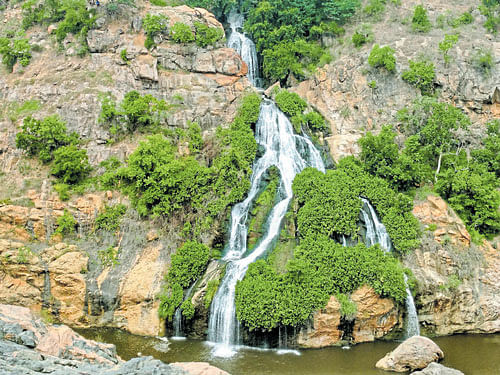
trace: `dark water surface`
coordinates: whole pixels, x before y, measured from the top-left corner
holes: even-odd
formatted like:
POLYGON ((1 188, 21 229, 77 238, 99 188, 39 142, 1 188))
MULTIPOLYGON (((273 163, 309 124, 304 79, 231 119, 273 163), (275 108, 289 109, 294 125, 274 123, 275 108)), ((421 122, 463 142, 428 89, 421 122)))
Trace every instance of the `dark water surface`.
MULTIPOLYGON (((81 329, 76 330, 87 338, 115 344, 119 355, 125 360, 142 355, 150 355, 167 363, 182 361, 199 361, 208 362, 234 375, 380 375, 389 373, 375 369, 374 364, 389 351, 393 350, 399 342, 380 342, 360 344, 347 349, 337 347, 313 350, 289 351, 263 350, 243 348, 231 359, 217 358, 211 355, 212 346, 204 341, 189 340, 177 341, 131 335, 117 329, 81 329)), ((467 375, 500 375, 500 334, 494 335, 458 335, 433 339, 445 353, 444 365, 461 370, 467 375)))

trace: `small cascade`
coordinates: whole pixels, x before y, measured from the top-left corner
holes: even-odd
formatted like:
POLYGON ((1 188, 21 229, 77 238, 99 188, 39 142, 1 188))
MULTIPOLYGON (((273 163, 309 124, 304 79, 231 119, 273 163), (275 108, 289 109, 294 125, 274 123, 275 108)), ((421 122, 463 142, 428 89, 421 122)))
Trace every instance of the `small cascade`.
POLYGON ((260 87, 261 83, 259 77, 259 67, 257 54, 254 42, 245 35, 242 31, 244 20, 243 16, 233 9, 228 16, 228 22, 230 26, 231 32, 229 36, 227 44, 229 48, 233 48, 242 58, 248 67, 248 71, 247 76, 251 84, 256 87, 260 87))
POLYGON ((406 292, 407 296, 405 302, 406 307, 408 316, 407 320, 406 335, 406 339, 413 336, 420 335, 420 330, 418 316, 413 297, 407 282, 407 277, 405 273, 404 277, 406 288, 406 292))
POLYGON ((272 101, 266 100, 262 103, 258 122, 256 126, 256 140, 264 151, 263 155, 254 162, 250 190, 246 199, 233 207, 231 215, 230 235, 227 253, 223 259, 227 262, 225 275, 212 302, 209 324, 209 340, 218 344, 213 354, 220 356, 230 356, 234 353, 233 346, 238 344, 238 324, 235 313, 235 291, 236 283, 243 278, 250 264, 263 255, 270 246, 279 236, 281 224, 292 198, 292 184, 294 177, 305 168, 311 166, 324 172, 324 165, 320 154, 308 138, 294 134, 293 127, 289 120, 277 107, 272 101), (275 166, 279 169, 281 178, 278 191, 279 201, 272 209, 267 220, 267 230, 250 254, 247 254, 247 222, 253 201, 257 198, 262 179, 270 166, 275 166))
MULTIPOLYGON (((367 199, 361 198, 363 203, 361 211, 361 215, 366 226, 365 242, 366 246, 371 246, 378 243, 384 251, 389 252, 392 248, 390 237, 383 223, 380 222, 373 207, 367 199)), ((404 274, 404 278, 407 296, 405 302, 408 316, 405 337, 408 338, 420 334, 420 332, 418 316, 413 297, 407 283, 407 276, 404 274)))
POLYGON ((365 223, 366 227, 365 241, 365 245, 369 247, 378 244, 386 251, 391 251, 392 247, 390 237, 384 225, 379 220, 375 211, 373 207, 367 199, 361 198, 363 204, 361 210, 361 214, 365 223))
MULTIPOLYGON (((182 324, 183 322, 182 310, 180 306, 179 308, 177 308, 174 314, 173 321, 173 326, 174 334, 173 339, 181 340, 186 338, 184 335, 182 324)), ((197 283, 193 283, 189 288, 186 293, 185 298, 184 296, 183 302, 187 300, 189 298, 191 298, 192 291, 197 283)))

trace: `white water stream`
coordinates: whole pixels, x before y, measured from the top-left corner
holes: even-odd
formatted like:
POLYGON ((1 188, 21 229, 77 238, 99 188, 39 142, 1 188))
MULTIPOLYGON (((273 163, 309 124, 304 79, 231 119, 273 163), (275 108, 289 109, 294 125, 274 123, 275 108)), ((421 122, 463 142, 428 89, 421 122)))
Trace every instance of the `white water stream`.
MULTIPOLYGON (((367 199, 361 198, 363 203, 361 213, 366 226, 365 242, 366 246, 371 246, 378 243, 384 251, 389 252, 392 248, 390 237, 383 223, 380 222, 373 207, 367 199)), ((407 283, 407 277, 405 274, 404 277, 406 288, 406 298, 405 303, 408 316, 406 324, 406 331, 405 336, 408 338, 420 334, 420 332, 418 316, 413 297, 407 283)))

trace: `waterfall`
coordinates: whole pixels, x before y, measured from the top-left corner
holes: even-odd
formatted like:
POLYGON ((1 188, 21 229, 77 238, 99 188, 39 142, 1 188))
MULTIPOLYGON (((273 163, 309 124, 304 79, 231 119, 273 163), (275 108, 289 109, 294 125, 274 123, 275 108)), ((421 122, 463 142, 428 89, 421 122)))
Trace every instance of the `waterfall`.
MULTIPOLYGON (((173 323, 174 335, 172 339, 182 340, 186 338, 183 334, 182 321, 183 317, 182 314, 182 310, 180 306, 176 309, 173 319, 173 323)), ((182 302, 186 301, 187 299, 192 297, 191 296, 192 292, 196 284, 196 282, 194 282, 189 288, 186 293, 185 297, 184 297, 182 302)))
POLYGON ((292 125, 288 119, 276 106, 271 100, 263 100, 258 121, 256 125, 256 140, 264 151, 263 155, 254 162, 250 191, 247 198, 232 209, 228 251, 223 260, 227 262, 225 275, 212 303, 209 325, 209 340, 219 344, 213 354, 220 356, 229 356, 233 354, 232 346, 238 343, 238 323, 236 319, 234 299, 236 283, 243 278, 250 264, 262 256, 272 243, 279 236, 281 224, 292 198, 292 184, 294 177, 305 168, 311 166, 324 172, 324 165, 320 154, 308 138, 294 134, 292 125), (278 191, 279 201, 270 212, 267 222, 267 230, 251 253, 247 255, 247 222, 252 203, 257 197, 262 179, 265 173, 271 166, 276 166, 280 172, 280 183, 278 191))
POLYGON ((229 48, 233 48, 242 58, 248 67, 248 71, 247 76, 251 84, 256 87, 260 87, 259 71, 258 58, 254 42, 245 35, 242 31, 244 20, 243 16, 239 14, 233 9, 228 16, 228 21, 231 31, 227 44, 229 48))
MULTIPOLYGON (((378 243, 384 251, 389 252, 392 248, 390 237, 383 223, 380 222, 373 207, 367 199, 361 198, 363 203, 361 211, 361 215, 366 226, 365 242, 366 246, 371 246, 378 243)), ((407 294, 405 302, 408 316, 405 336, 408 338, 420 334, 418 316, 413 297, 407 283, 407 276, 404 274, 404 278, 406 289, 406 294, 407 294)))
POLYGON ((405 302, 406 307, 408 316, 407 322, 406 333, 406 339, 413 336, 420 335, 420 332, 418 316, 413 297, 407 283, 407 277, 405 273, 404 277, 406 288, 406 292, 407 296, 405 302))

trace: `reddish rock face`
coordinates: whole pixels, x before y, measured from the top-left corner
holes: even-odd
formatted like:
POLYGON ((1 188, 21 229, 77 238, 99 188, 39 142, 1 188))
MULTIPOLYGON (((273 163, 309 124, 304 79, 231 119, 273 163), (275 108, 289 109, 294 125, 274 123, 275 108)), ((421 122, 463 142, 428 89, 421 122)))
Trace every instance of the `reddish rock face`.
MULTIPOLYGON (((353 343, 358 343, 372 341, 383 336, 392 330, 395 326, 399 324, 399 312, 397 307, 391 299, 383 298, 377 295, 371 287, 365 285, 355 291, 351 295, 351 300, 357 304, 357 312, 353 322, 353 328, 352 337, 353 343)), ((340 326, 341 321, 340 304, 333 295, 329 301, 326 307, 314 314, 313 321, 313 326, 306 329, 301 330, 297 339, 298 346, 311 348, 319 348, 339 344, 344 335, 344 333, 340 326)))

